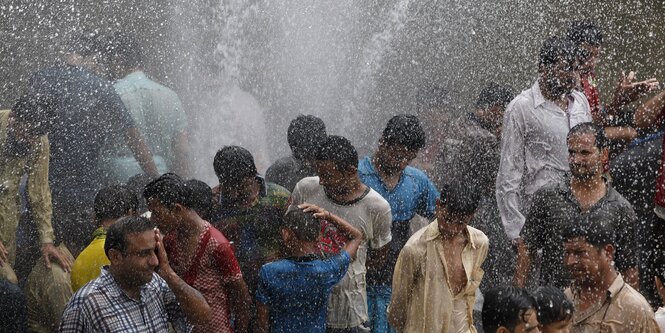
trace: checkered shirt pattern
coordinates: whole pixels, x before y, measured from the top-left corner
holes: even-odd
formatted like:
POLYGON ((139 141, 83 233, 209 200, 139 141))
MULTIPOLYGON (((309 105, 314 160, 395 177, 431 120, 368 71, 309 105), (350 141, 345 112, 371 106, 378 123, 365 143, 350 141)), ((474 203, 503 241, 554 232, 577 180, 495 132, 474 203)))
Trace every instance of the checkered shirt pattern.
POLYGON ((137 301, 128 297, 117 284, 105 265, 99 277, 86 285, 77 292, 68 303, 63 314, 58 332, 62 333, 111 332, 136 333, 169 333, 169 321, 177 333, 190 332, 191 328, 174 295, 164 280, 154 273, 152 280, 141 288, 141 300, 137 301))
POLYGON ((206 222, 206 227, 199 237, 199 243, 196 252, 198 252, 209 232, 209 239, 199 262, 192 263, 192 258, 184 258, 177 250, 177 245, 171 241, 165 242, 171 266, 182 276, 185 281, 202 294, 212 309, 212 318, 207 325, 195 325, 191 333, 208 333, 212 332, 233 333, 230 320, 230 313, 227 284, 243 277, 231 245, 222 233, 206 222), (185 271, 190 273, 195 270, 195 276, 188 276, 185 271), (194 269, 193 265, 198 265, 194 269))

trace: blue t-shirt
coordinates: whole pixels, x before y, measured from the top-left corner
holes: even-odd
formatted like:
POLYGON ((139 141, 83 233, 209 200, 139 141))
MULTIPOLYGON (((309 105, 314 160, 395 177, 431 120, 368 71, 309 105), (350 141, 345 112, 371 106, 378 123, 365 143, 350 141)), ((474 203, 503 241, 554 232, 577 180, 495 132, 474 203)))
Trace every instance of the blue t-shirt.
POLYGON ((314 257, 290 258, 277 261, 264 265, 260 271, 256 295, 258 301, 270 307, 272 333, 319 332, 323 333, 327 330, 325 326, 328 300, 333 286, 343 278, 347 271, 351 258, 347 252, 342 250, 339 254, 325 259, 314 257))
POLYGON ((367 156, 359 162, 358 170, 359 176, 362 182, 380 194, 390 205, 393 223, 391 228, 392 236, 386 266, 391 268, 381 271, 367 271, 367 284, 372 285, 390 285, 392 278, 392 269, 402 248, 409 239, 409 221, 417 214, 429 219, 434 219, 436 211, 436 201, 439 196, 439 192, 425 173, 416 168, 407 166, 403 172, 397 185, 391 190, 387 188, 371 161, 371 157, 367 156))

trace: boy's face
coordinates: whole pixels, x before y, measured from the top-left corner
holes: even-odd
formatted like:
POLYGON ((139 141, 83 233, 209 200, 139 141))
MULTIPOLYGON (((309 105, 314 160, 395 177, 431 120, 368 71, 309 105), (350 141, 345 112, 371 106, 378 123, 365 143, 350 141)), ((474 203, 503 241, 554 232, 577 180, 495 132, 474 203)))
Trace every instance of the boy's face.
POLYGON ((175 212, 176 208, 175 206, 170 208, 165 205, 158 200, 159 199, 151 198, 148 201, 149 209, 151 213, 151 220, 158 225, 159 228, 166 233, 167 233, 175 229, 178 224, 178 218, 175 212))
POLYGON ((534 309, 530 309, 525 311, 522 316, 523 320, 517 325, 512 333, 540 333, 539 325, 536 312, 534 309))

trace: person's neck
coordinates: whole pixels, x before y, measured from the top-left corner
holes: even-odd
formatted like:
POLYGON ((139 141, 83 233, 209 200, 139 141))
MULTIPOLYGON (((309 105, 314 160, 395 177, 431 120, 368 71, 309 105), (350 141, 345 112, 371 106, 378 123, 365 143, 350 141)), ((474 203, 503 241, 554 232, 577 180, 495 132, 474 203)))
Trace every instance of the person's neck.
POLYGON ((583 178, 571 177, 570 186, 572 190, 574 195, 582 199, 589 197, 595 197, 601 194, 604 195, 606 192, 606 184, 601 174, 598 174, 591 177, 583 178))
POLYGON ((108 269, 111 275, 114 280, 123 291, 131 298, 135 300, 140 300, 140 286, 130 283, 124 279, 115 271, 113 266, 111 264, 108 269))
POLYGON ((101 221, 100 226, 106 230, 112 226, 117 220, 118 219, 105 219, 101 221))
POLYGON ((358 198, 364 193, 366 188, 364 184, 360 180, 357 176, 356 176, 351 179, 347 180, 346 186, 347 190, 342 193, 337 193, 333 191, 326 193, 330 199, 336 202, 341 203, 349 202, 358 198))
POLYGON ((119 78, 124 78, 133 73, 137 72, 141 72, 143 70, 140 68, 128 68, 123 70, 122 70, 119 76, 121 77, 119 78))
POLYGON ((608 272, 600 275, 594 279, 590 279, 580 284, 578 288, 580 295, 581 299, 585 302, 597 302, 601 298, 605 296, 607 292, 618 276, 618 274, 614 268, 610 268, 608 272))
POLYGON ((317 253, 318 251, 318 242, 300 242, 300 243, 292 247, 291 252, 291 256, 294 257, 302 257, 317 253))
POLYGON ((188 211, 183 218, 182 223, 179 224, 183 227, 178 228, 176 234, 176 238, 181 239, 186 239, 197 238, 205 228, 205 222, 199 215, 192 211, 188 211))

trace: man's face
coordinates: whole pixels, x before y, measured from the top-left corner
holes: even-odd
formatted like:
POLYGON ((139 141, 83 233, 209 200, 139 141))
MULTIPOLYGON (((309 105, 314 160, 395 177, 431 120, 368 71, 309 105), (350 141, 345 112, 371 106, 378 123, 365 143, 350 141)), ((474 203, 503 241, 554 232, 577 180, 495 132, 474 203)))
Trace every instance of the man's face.
POLYGON ((380 168, 386 173, 392 175, 402 172, 415 157, 416 159, 418 151, 409 150, 406 146, 399 144, 394 144, 390 145, 386 144, 382 141, 379 145, 377 153, 379 158, 380 168))
POLYGON ((582 43, 580 46, 585 54, 580 60, 579 69, 580 73, 588 73, 594 71, 597 65, 601 49, 601 46, 596 46, 586 43, 582 43))
POLYGON ((220 195, 225 204, 234 208, 251 208, 258 198, 260 191, 260 184, 255 176, 250 176, 244 178, 237 183, 225 182, 219 186, 220 191, 220 195))
POLYGON ((178 226, 179 220, 175 212, 175 207, 170 208, 165 205, 155 198, 149 198, 148 203, 149 209, 151 213, 151 220, 155 222, 160 229, 167 233, 173 230, 178 226))
POLYGON ((570 333, 571 329, 572 317, 571 319, 560 321, 554 322, 548 325, 544 326, 541 327, 541 332, 546 333, 570 333))
POLYGON ((540 333, 539 324, 537 319, 537 315, 535 309, 527 309, 522 315, 521 319, 516 327, 512 333, 540 333))
POLYGON ((348 194, 351 190, 348 185, 349 181, 349 173, 352 171, 346 170, 339 171, 333 161, 317 160, 314 164, 317 173, 320 179, 319 184, 324 187, 324 191, 331 196, 335 196, 348 194))
POLYGON ((570 273, 573 279, 581 285, 587 285, 596 281, 601 277, 609 263, 609 259, 608 255, 604 249, 599 249, 586 242, 585 237, 576 237, 564 242, 564 264, 570 273))
POLYGON ((590 133, 573 135, 568 139, 569 163, 571 173, 573 177, 580 179, 589 179, 603 172, 603 167, 607 157, 605 149, 601 151, 596 145, 595 135, 590 133))
POLYGON ((542 88, 546 88, 552 96, 569 95, 577 85, 578 81, 578 75, 576 71, 575 64, 561 59, 555 64, 548 66, 541 67, 541 74, 545 84, 542 88))
POLYGON ((156 247, 155 234, 153 230, 149 230, 139 233, 133 233, 126 236, 127 247, 125 253, 117 253, 110 256, 112 266, 116 272, 124 282, 136 286, 141 286, 147 284, 152 280, 152 276, 159 263, 156 253, 156 247))
POLYGON ((438 225, 440 233, 446 236, 451 237, 457 236, 463 232, 472 218, 473 214, 466 216, 461 216, 453 215, 449 214, 447 209, 440 199, 436 199, 436 213, 438 225))

